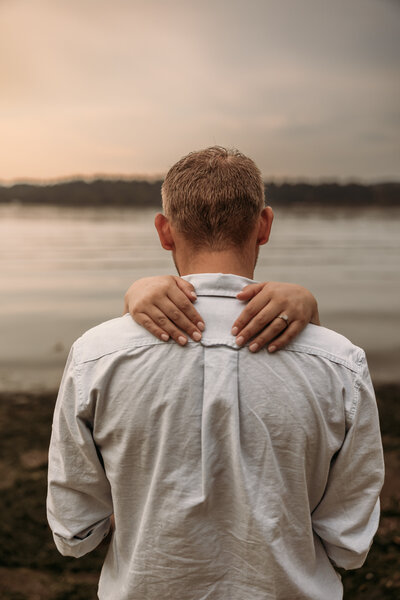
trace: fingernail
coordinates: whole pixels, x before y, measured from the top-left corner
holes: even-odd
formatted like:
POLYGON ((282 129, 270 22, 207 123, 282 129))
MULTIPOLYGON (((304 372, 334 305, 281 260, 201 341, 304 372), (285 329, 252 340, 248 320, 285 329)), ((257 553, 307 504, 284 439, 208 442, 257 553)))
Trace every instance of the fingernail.
POLYGON ((236 338, 236 344, 240 346, 241 345, 242 345, 244 341, 244 337, 243 336, 239 336, 241 337, 236 338))
POLYGON ((192 338, 196 341, 200 341, 202 336, 201 335, 199 332, 194 332, 192 336, 192 338))
POLYGON ((275 347, 277 346, 272 346, 274 345, 268 347, 268 351, 271 353, 275 352, 277 348, 275 347))
POLYGON ((199 331, 204 331, 205 327, 204 323, 200 321, 200 322, 197 323, 197 327, 201 330, 199 331))
POLYGON ((187 343, 187 339, 185 337, 181 336, 179 336, 178 339, 178 343, 181 345, 185 345, 187 343))
POLYGON ((231 334, 234 336, 236 336, 238 332, 238 327, 233 327, 231 331, 231 334))
POLYGON ((249 346, 249 350, 252 352, 256 352, 259 347, 257 343, 254 343, 249 346))
POLYGON ((197 297, 196 293, 192 291, 191 294, 191 296, 195 299, 197 299, 197 297))
POLYGON ((164 333, 162 334, 161 335, 161 339, 164 341, 168 341, 169 339, 169 335, 168 335, 164 333))

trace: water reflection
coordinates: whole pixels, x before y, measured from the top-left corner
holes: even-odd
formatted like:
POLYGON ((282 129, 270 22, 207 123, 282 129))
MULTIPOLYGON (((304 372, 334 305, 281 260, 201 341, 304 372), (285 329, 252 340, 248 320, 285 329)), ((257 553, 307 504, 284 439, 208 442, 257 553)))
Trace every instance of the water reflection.
MULTIPOLYGON (((132 280, 149 274, 174 272, 169 254, 161 249, 153 225, 154 210, 30 207, 14 205, 0 207, 0 258, 1 280, 0 325, 0 387, 54 387, 57 383, 67 350, 74 339, 90 326, 121 313, 123 295, 132 280)), ((323 324, 339 331, 367 349, 375 379, 395 379, 400 350, 398 335, 400 320, 399 298, 400 294, 400 211, 395 209, 361 211, 325 209, 277 209, 270 243, 262 249, 255 278, 293 281, 309 287, 318 297, 323 324)))

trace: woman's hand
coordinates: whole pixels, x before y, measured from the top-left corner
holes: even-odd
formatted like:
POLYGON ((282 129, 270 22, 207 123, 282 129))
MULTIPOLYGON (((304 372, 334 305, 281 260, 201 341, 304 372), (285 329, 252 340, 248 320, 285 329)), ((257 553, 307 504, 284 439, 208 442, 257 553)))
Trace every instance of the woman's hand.
POLYGON ((183 331, 196 341, 201 340, 201 333, 204 329, 204 321, 192 304, 196 299, 194 287, 187 281, 176 276, 169 275, 144 278, 134 282, 126 292, 124 312, 129 312, 137 323, 141 325, 158 338, 167 341, 171 337, 181 345, 187 344, 187 338, 183 331))
POLYGON ((251 352, 256 352, 273 340, 273 343, 268 346, 268 351, 273 352, 282 348, 295 338, 309 322, 320 326, 317 302, 313 295, 305 287, 295 284, 276 282, 266 282, 257 284, 251 284, 245 287, 236 297, 240 300, 249 302, 233 325, 232 334, 236 336, 236 343, 241 346, 245 345, 250 339, 256 336, 251 342, 249 348, 251 352))
MULTIPOLYGON (((238 345, 243 346, 253 337, 257 335, 248 348, 254 353, 273 340, 268 349, 271 353, 282 348, 296 337, 309 322, 320 325, 316 299, 308 290, 300 285, 276 282, 267 282, 247 285, 237 296, 240 300, 249 302, 233 325, 232 331, 238 345), (281 317, 285 316, 289 317, 287 321, 281 317)), ((129 312, 136 321, 159 339, 167 342, 170 337, 182 346, 187 343, 187 335, 196 341, 200 340, 204 325, 202 318, 192 304, 196 298, 194 287, 188 282, 176 276, 167 275, 140 279, 132 284, 125 295, 125 312, 129 312)))

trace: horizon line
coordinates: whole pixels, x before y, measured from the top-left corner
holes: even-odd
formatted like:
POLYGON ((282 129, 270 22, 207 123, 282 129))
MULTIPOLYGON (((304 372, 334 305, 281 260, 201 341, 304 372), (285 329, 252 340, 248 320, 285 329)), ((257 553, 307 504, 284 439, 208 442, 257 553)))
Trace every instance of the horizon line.
MULTIPOLYGON (((33 185, 40 186, 55 185, 83 181, 87 183, 92 183, 99 180, 108 181, 125 181, 129 182, 138 181, 144 181, 154 183, 164 180, 166 174, 159 173, 153 174, 146 173, 126 174, 95 173, 91 175, 77 174, 73 174, 66 176, 44 178, 38 177, 22 177, 6 179, 0 178, 0 186, 5 187, 12 187, 15 185, 33 185)), ((298 176, 271 176, 267 177, 263 176, 264 183, 272 183, 280 185, 285 184, 307 184, 316 185, 331 184, 348 185, 355 184, 361 185, 400 184, 400 175, 396 176, 379 177, 370 179, 354 176, 343 177, 330 175, 316 177, 298 176)))

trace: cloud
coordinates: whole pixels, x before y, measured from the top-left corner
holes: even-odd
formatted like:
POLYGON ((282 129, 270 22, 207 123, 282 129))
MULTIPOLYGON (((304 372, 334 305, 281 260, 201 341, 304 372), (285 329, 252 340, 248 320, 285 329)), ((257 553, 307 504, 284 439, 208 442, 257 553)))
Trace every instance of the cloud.
POLYGON ((0 177, 48 177, 93 172, 126 173, 164 171, 178 156, 192 149, 215 143, 239 147, 256 159, 266 176, 357 176, 363 178, 399 177, 398 147, 400 86, 398 74, 399 9, 394 2, 375 0, 312 0, 280 2, 276 0, 253 0, 247 4, 237 0, 219 0, 190 3, 177 0, 154 1, 56 0, 16 0, 0 3, 0 128, 3 141, 0 177))

